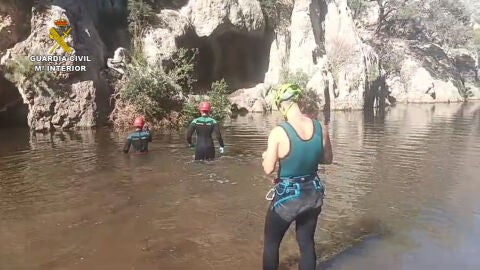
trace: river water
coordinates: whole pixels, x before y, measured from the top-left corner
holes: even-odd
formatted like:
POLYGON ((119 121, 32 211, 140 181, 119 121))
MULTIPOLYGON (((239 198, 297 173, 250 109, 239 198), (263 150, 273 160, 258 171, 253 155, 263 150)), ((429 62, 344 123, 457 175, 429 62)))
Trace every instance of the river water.
MULTIPOLYGON (((155 134, 150 154, 141 156, 125 155, 120 151, 124 136, 105 129, 48 135, 30 136, 27 131, 19 129, 0 129, 0 269, 79 269, 120 270, 145 269, 246 270, 261 269, 261 261, 264 215, 268 204, 264 197, 270 186, 270 177, 264 176, 261 166, 261 153, 265 150, 268 131, 279 121, 278 115, 248 115, 235 118, 223 128, 227 153, 212 163, 191 163, 193 152, 186 148, 181 133, 155 134)), ((462 104, 404 105, 391 108, 384 114, 367 116, 360 112, 333 112, 329 128, 334 149, 334 164, 320 167, 321 177, 326 185, 325 205, 319 221, 316 238, 320 269, 352 270, 383 269, 389 270, 404 269, 480 269, 480 103, 462 104)), ((298 250, 292 225, 281 247, 281 269, 297 269, 298 250)))

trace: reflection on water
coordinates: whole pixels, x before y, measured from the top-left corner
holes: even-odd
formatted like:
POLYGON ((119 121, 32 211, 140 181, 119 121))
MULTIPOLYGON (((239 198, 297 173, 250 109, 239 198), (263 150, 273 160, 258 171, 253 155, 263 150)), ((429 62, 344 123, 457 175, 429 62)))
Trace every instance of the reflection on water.
MULTIPOLYGON (((0 130, 0 225, 0 269, 246 269, 260 269, 264 216, 267 202, 263 199, 271 180, 262 173, 260 157, 265 148, 268 131, 280 120, 278 116, 248 115, 234 119, 223 129, 227 153, 217 161, 209 163, 191 163, 193 152, 183 143, 183 134, 156 134, 149 154, 144 156, 122 155, 121 150, 123 135, 104 130, 31 136, 24 130, 0 130)), ((480 103, 461 104, 411 105, 392 108, 383 115, 364 115, 359 112, 336 112, 331 114, 330 130, 335 154, 334 165, 320 167, 327 189, 326 198, 318 229, 317 247, 320 258, 319 269, 480 269, 480 218, 479 195, 480 181, 480 103)), ((281 269, 296 269, 298 252, 293 231, 288 232, 281 249, 281 269)))

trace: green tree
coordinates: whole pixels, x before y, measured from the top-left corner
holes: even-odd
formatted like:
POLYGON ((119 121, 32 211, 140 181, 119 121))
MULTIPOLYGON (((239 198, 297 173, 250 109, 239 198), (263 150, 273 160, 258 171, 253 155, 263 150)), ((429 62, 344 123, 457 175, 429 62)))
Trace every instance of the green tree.
POLYGON ((150 24, 155 16, 152 6, 153 3, 152 0, 128 0, 127 8, 129 13, 128 17, 128 21, 129 25, 128 24, 130 34, 132 35, 133 47, 138 47, 139 43, 138 41, 140 37, 141 37, 143 33, 143 29, 150 24))
POLYGON ((302 71, 297 71, 294 73, 292 73, 287 70, 282 70, 281 73, 281 84, 286 83, 292 83, 296 84, 302 89, 306 89, 309 78, 307 74, 302 71))
MULTIPOLYGON (((185 49, 181 49, 173 56, 172 63, 168 68, 164 68, 160 65, 148 65, 143 56, 139 55, 138 61, 130 63, 127 68, 125 83, 115 96, 116 102, 115 110, 112 115, 116 127, 122 128, 127 124, 131 122, 132 114, 145 116, 148 121, 161 125, 162 121, 169 118, 172 113, 181 111, 185 102, 186 96, 191 92, 194 81, 193 76, 195 53, 190 50, 185 49)), ((174 126, 176 123, 167 123, 174 126)))
POLYGON ((353 12, 353 17, 354 19, 359 17, 360 16, 366 11, 367 5, 367 1, 365 0, 348 0, 347 3, 350 8, 353 12))
POLYGON ((211 112, 211 116, 218 121, 222 122, 231 115, 231 103, 228 98, 228 92, 229 86, 223 78, 222 80, 218 81, 212 83, 211 90, 204 96, 198 96, 191 100, 185 104, 182 112, 183 120, 184 124, 187 124, 200 115, 198 111, 198 106, 201 101, 206 100, 210 102, 212 110, 211 112))
POLYGON ((424 31, 426 36, 432 41, 444 46, 453 47, 457 47, 460 45, 465 45, 472 37, 472 29, 470 25, 470 13, 463 4, 457 1, 447 0, 429 0, 430 7, 425 11, 426 15, 424 19, 424 31))
POLYGON ((472 33, 470 23, 471 12, 467 9, 465 5, 455 0, 376 0, 379 6, 379 14, 377 26, 377 34, 382 33, 393 36, 411 39, 422 40, 436 43, 446 47, 455 47, 465 44, 471 39, 472 33))

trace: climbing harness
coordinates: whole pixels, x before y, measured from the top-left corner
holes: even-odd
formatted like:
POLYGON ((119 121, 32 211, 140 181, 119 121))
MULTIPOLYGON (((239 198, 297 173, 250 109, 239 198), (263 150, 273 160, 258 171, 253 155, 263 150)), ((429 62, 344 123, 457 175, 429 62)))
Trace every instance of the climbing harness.
POLYGON ((308 176, 292 177, 279 179, 279 182, 272 188, 268 191, 265 197, 266 200, 271 201, 271 209, 275 211, 283 219, 287 221, 291 221, 299 214, 309 209, 321 207, 323 204, 324 188, 317 175, 310 175, 308 176))

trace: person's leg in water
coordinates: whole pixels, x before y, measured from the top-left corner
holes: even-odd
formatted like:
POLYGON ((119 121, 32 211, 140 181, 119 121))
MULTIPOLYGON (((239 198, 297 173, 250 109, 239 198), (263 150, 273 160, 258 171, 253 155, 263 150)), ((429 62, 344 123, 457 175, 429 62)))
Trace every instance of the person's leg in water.
POLYGON ((215 157, 215 149, 213 146, 209 146, 197 145, 196 149, 195 150, 195 160, 213 160, 215 157))
POLYGON ((211 147, 207 147, 206 152, 206 159, 209 160, 214 160, 215 158, 215 149, 212 145, 211 147))
POLYGON ((285 233, 288 229, 291 223, 282 219, 273 209, 269 208, 267 212, 266 221, 265 219, 264 238, 263 265, 263 270, 277 270, 279 262, 279 251, 280 245, 285 233))
POLYGON ((321 211, 321 206, 320 208, 312 209, 306 212, 299 215, 296 219, 296 237, 299 247, 300 251, 299 270, 315 270, 316 266, 316 256, 314 238, 318 217, 321 211))
POLYGON ((204 146, 197 145, 195 149, 195 160, 205 160, 206 158, 206 150, 204 146))

